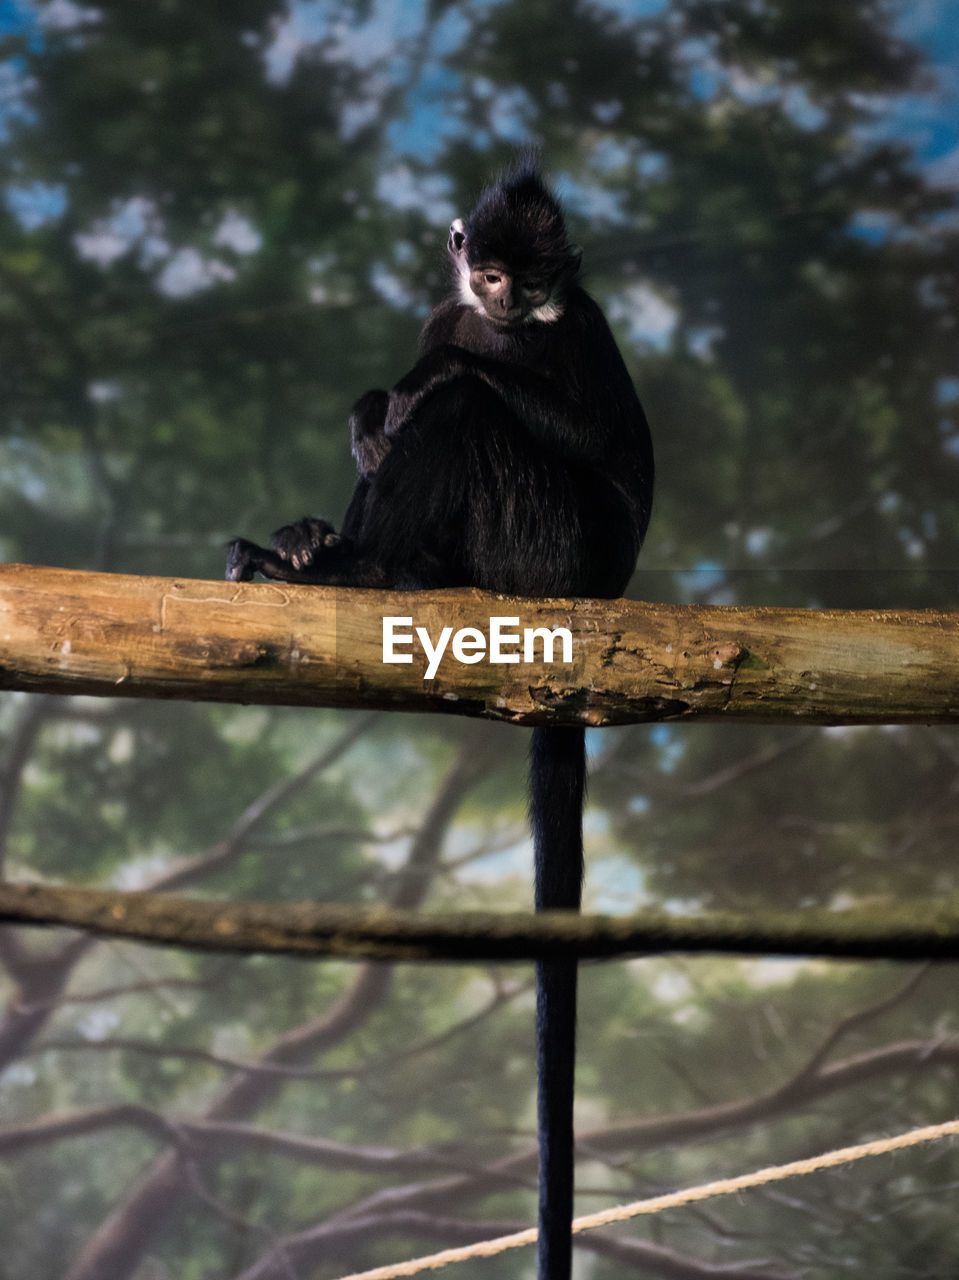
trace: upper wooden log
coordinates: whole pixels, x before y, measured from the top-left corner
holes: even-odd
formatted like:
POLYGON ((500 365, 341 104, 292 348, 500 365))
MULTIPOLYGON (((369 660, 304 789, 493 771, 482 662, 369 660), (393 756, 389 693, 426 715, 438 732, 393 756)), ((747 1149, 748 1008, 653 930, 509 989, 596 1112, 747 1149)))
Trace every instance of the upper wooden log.
POLYGON ((451 712, 529 725, 552 723, 602 725, 709 717, 824 724, 959 721, 959 613, 680 606, 621 600, 538 600, 464 590, 411 593, 115 575, 5 564, 0 567, 0 688, 43 692, 451 712), (504 641, 500 652, 517 660, 493 662, 480 646, 493 618, 505 618, 504 637, 540 627, 570 632, 568 661, 557 642, 552 663, 544 661, 542 640, 535 638, 535 661, 524 661, 522 641, 504 641), (429 661, 413 630, 424 627, 435 645, 444 628, 469 629, 455 655, 451 636, 433 679, 425 679, 429 661), (394 653, 413 659, 403 663, 384 662, 384 618, 413 619, 395 626, 394 653))

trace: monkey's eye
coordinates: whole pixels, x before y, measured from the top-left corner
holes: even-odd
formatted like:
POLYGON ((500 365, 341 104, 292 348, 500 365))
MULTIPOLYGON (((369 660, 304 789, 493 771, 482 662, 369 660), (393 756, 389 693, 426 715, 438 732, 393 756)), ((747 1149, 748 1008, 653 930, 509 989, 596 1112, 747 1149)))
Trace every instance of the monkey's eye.
POLYGON ((484 280, 487 284, 494 285, 500 283, 501 278, 499 274, 492 272, 486 272, 484 275, 484 280))
POLYGON ((532 294, 537 294, 545 292, 545 282, 538 278, 534 278, 525 280, 522 286, 525 292, 532 294))

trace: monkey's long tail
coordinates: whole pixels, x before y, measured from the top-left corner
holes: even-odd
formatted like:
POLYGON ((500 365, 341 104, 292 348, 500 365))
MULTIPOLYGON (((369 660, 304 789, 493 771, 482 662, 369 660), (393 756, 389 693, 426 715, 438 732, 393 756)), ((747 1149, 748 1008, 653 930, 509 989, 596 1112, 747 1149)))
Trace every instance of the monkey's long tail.
MULTIPOLYGON (((577 971, 576 958, 551 957, 537 962, 537 1035, 539 1171, 539 1280, 568 1280, 571 1264, 571 1224, 573 1213, 573 1124, 577 971)), ((536 910, 580 908, 583 875, 582 812, 586 779, 584 730, 578 728, 546 727, 533 730, 530 754, 530 810, 534 841, 536 910)))

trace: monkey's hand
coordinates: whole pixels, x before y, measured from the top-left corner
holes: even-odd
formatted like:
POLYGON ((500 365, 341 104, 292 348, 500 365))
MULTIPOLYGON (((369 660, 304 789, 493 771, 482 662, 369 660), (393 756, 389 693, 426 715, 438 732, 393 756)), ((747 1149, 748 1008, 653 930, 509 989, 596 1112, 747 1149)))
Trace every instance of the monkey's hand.
POLYGON ((226 580, 248 582, 258 573, 266 578, 281 582, 311 584, 325 583, 331 585, 343 580, 343 559, 349 560, 352 550, 350 540, 341 538, 326 521, 308 517, 276 532, 272 539, 272 548, 268 549, 242 539, 235 539, 227 547, 226 580))
POLYGON ((373 390, 366 393, 353 407, 350 417, 352 452, 360 474, 366 476, 376 471, 389 449, 390 443, 385 433, 385 424, 391 395, 383 390, 373 390))
POLYGON ((342 541, 340 536, 329 522, 315 517, 305 517, 300 520, 281 528, 273 533, 270 540, 271 549, 284 561, 288 562, 295 570, 307 570, 314 566, 323 551, 338 547, 342 541))

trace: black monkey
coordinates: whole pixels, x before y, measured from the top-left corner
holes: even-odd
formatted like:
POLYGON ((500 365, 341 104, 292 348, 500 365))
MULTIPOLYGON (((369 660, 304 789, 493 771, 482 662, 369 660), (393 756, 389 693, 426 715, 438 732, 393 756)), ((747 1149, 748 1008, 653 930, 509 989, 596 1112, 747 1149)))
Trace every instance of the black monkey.
MULTIPOLYGON (((239 539, 229 548, 227 578, 243 581, 256 572, 282 581, 411 589, 469 586, 528 596, 619 596, 631 575, 651 511, 653 462, 648 423, 601 310, 575 281, 581 256, 569 243, 562 212, 531 161, 525 160, 485 190, 469 218, 452 223, 448 245, 455 290, 426 320, 418 363, 391 391, 371 390, 353 408, 350 431, 360 476, 339 535, 325 521, 307 518, 276 532, 270 551, 239 539)), ((573 1180, 573 1107, 576 959, 556 958, 538 963, 537 1021, 540 1170, 540 1280, 566 1280, 570 1271, 573 1180)), ((579 909, 583 868, 581 820, 585 778, 584 730, 554 726, 532 731, 529 805, 534 836, 536 908, 579 909)))

